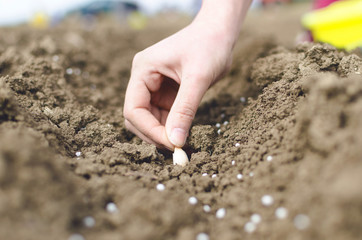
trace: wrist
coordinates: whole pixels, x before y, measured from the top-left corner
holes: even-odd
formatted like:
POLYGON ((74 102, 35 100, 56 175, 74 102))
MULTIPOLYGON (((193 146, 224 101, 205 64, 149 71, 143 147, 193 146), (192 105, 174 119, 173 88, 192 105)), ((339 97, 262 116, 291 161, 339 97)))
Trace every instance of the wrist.
POLYGON ((214 37, 219 40, 223 42, 232 49, 235 43, 238 38, 241 27, 249 7, 252 0, 226 0, 222 1, 218 0, 204 0, 201 8, 198 14, 194 20, 192 24, 201 26, 201 30, 207 30, 213 32, 214 37))

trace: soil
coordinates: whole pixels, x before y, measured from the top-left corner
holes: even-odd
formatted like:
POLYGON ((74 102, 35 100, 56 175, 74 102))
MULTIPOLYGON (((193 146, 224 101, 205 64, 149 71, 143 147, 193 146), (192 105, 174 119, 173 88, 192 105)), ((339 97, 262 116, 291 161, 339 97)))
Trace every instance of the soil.
MULTIPOLYGON (((122 114, 123 101, 132 59, 135 53, 175 31, 176 27, 157 24, 156 20, 142 32, 133 31, 108 20, 89 26, 77 23, 73 20, 51 29, 37 30, 24 26, 0 29, 0 239, 68 239, 72 240, 93 239, 196 239, 199 233, 206 233, 212 239, 360 239, 362 232, 362 193, 360 185, 362 181, 362 60, 358 55, 337 50, 329 45, 306 43, 291 47, 292 41, 282 43, 255 30, 247 23, 236 47, 233 66, 228 76, 208 91, 198 111, 187 145, 190 162, 185 168, 172 165, 171 154, 143 142, 125 129, 122 114), (289 212, 284 219, 278 219, 274 211, 282 206, 289 212), (247 224, 255 212, 261 216, 261 223, 253 225, 247 224), (261 198, 269 194, 273 200, 271 205, 264 205, 261 198), (227 211, 224 217, 216 217, 217 210, 223 208, 227 211), (198 200, 194 206, 188 202, 192 195, 198 200), (166 189, 160 192, 156 187, 161 182, 166 189), (255 232, 247 232, 248 226, 256 226, 255 232), (205 211, 203 205, 210 205, 211 211, 205 211), (116 207, 112 212, 109 203, 114 203, 116 207)), ((294 19, 300 16, 289 14, 294 19)))

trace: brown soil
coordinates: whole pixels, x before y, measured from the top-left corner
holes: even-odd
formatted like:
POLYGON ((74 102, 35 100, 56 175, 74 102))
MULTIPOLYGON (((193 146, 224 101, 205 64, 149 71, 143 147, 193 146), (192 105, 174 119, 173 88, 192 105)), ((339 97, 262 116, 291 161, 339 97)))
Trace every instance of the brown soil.
POLYGON ((86 239, 195 239, 199 233, 205 232, 213 239, 359 239, 362 233, 362 192, 360 186, 362 179, 362 60, 357 55, 344 53, 327 45, 303 44, 292 48, 263 36, 248 25, 241 35, 231 73, 207 93, 200 107, 188 140, 189 165, 184 168, 172 165, 171 155, 141 141, 124 128, 122 112, 123 99, 128 80, 131 60, 135 53, 174 31, 175 27, 152 25, 142 32, 135 32, 105 21, 90 29, 78 24, 66 24, 50 30, 34 30, 24 26, 0 30, 0 239, 82 239, 73 234, 79 233, 86 239), (253 233, 245 232, 244 227, 254 213, 259 213, 262 219, 253 233), (275 218, 275 211, 279 206, 288 209, 288 216, 284 219, 275 218), (270 206, 264 206, 260 199, 265 195, 271 195, 275 202, 270 206), (216 218, 215 212, 224 207, 227 213, 223 219, 216 218), (117 210, 112 213, 105 210, 110 202, 116 203, 117 210), (89 215, 96 221, 92 228, 83 222, 89 215), (304 229, 300 229, 300 213, 306 217, 304 229), (199 200, 196 205, 189 204, 188 198, 194 196, 199 200), (165 184, 165 190, 160 192, 155 188, 158 183, 165 184), (202 209, 206 203, 212 208, 209 213, 202 209), (242 173, 242 180, 236 177, 242 173))

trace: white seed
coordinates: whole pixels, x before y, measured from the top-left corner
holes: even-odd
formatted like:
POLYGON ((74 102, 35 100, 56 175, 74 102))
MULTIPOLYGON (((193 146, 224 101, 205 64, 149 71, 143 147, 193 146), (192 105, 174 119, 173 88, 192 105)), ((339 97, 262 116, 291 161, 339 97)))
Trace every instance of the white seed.
POLYGON ((211 211, 211 207, 208 205, 204 205, 203 208, 204 211, 208 213, 209 212, 211 211))
POLYGON ((216 123, 215 127, 216 126, 218 128, 222 127, 221 126, 221 124, 220 123, 216 123))
POLYGON ((244 103, 246 102, 246 98, 245 97, 241 97, 240 100, 243 104, 244 103))
POLYGON ((268 195, 264 195, 261 199, 262 204, 265 206, 271 206, 274 202, 274 200, 272 196, 268 195))
POLYGON ((205 233, 200 233, 196 236, 196 240, 209 240, 209 236, 205 233))
POLYGON ((196 205, 198 202, 197 198, 193 196, 188 199, 189 204, 194 205, 196 205))
POLYGON ((255 214, 252 215, 250 219, 252 223, 253 222, 255 224, 259 224, 260 223, 262 219, 260 215, 255 213, 255 214))
POLYGON ((223 125, 225 125, 225 126, 229 124, 229 122, 228 121, 224 121, 223 125))
POLYGON ((217 210, 216 213, 216 218, 221 219, 225 217, 226 213, 226 212, 225 208, 221 208, 217 210))
POLYGON ((235 160, 231 161, 231 165, 235 165, 235 161, 233 161, 235 160))
POLYGON ((79 151, 78 151, 74 154, 78 157, 79 157, 83 154, 79 151))
POLYGON ((225 116, 225 114, 223 112, 220 116, 222 117, 220 118, 224 118, 225 116))
POLYGON ((288 211, 287 209, 283 207, 280 207, 275 210, 275 214, 276 218, 281 219, 285 219, 288 215, 288 211))
POLYGON ((180 148, 175 147, 173 155, 173 163, 174 165, 178 165, 183 166, 183 167, 187 165, 189 161, 187 154, 180 148))
POLYGON ((118 209, 115 203, 111 202, 109 202, 106 206, 106 210, 110 213, 114 213, 118 211, 118 209))
POLYGON ((309 224, 310 224, 310 220, 308 216, 303 214, 301 214, 297 215, 294 219, 294 224, 296 228, 300 230, 304 230, 304 229, 308 228, 309 224))
POLYGON ((273 157, 269 155, 269 157, 268 155, 266 159, 269 163, 270 162, 273 160, 273 157))
POLYGON ((250 177, 253 177, 254 175, 253 171, 252 173, 251 171, 249 174, 250 177))
POLYGON ((360 72, 359 73, 358 71, 354 73, 360 75, 362 73, 360 72))
POLYGON ((86 216, 83 220, 83 223, 85 227, 92 228, 95 224, 95 220, 94 218, 90 216, 86 216))
POLYGON ((73 234, 67 239, 70 240, 85 240, 85 239, 81 234, 75 233, 77 234, 73 234))
POLYGON ((241 174, 237 174, 237 179, 241 180, 243 177, 243 175, 241 174))
POLYGON ((251 233, 255 231, 256 230, 256 226, 255 223, 251 222, 247 222, 244 226, 244 230, 249 233, 251 233))
POLYGON ((213 174, 212 177, 212 178, 216 178, 217 176, 217 174, 213 174))
POLYGON ((207 173, 203 173, 202 176, 207 176, 208 174, 207 173))
POLYGON ((221 133, 221 129, 218 129, 217 132, 219 136, 221 133))
POLYGON ((161 183, 160 183, 156 185, 156 189, 159 191, 164 191, 165 189, 165 185, 161 183))
POLYGON ((236 147, 240 147, 240 143, 236 143, 235 146, 236 147))
POLYGON ((73 74, 73 69, 71 68, 67 68, 66 71, 67 74, 69 75, 73 74))

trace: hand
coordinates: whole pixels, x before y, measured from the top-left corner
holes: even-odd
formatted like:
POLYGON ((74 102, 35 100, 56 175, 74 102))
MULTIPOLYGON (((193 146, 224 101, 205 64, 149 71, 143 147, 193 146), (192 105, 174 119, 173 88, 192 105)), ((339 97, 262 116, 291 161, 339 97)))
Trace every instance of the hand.
POLYGON ((230 29, 219 23, 214 25, 209 17, 206 21, 197 19, 191 24, 177 33, 138 53, 134 58, 132 66, 131 76, 126 93, 124 109, 125 124, 127 128, 142 139, 159 147, 172 150, 176 147, 182 147, 185 143, 191 125, 200 102, 207 89, 224 75, 231 64, 232 49, 236 38, 234 33, 230 35, 230 29))

